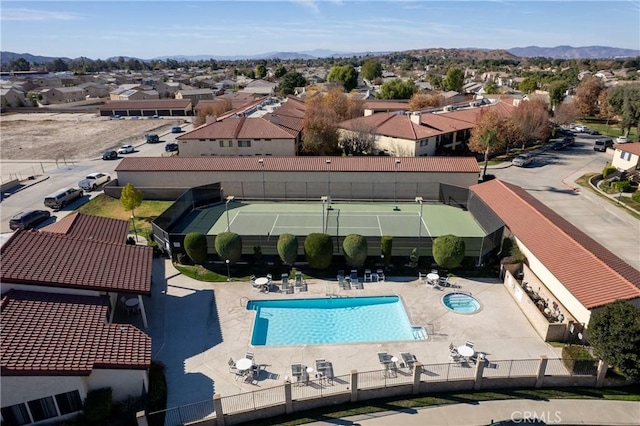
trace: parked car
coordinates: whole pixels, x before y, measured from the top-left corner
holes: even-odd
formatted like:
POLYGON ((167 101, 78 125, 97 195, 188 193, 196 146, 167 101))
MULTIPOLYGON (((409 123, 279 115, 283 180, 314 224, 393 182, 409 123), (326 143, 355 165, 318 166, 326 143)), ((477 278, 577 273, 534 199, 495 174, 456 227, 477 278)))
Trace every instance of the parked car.
POLYGON ((609 138, 607 139, 602 139, 596 140, 593 147, 594 151, 606 152, 607 148, 612 148, 613 146, 613 140, 609 138))
POLYGON ((131 153, 135 152, 135 147, 132 145, 122 145, 117 151, 118 154, 124 154, 131 153))
POLYGON ((25 230, 33 228, 38 224, 50 218, 51 214, 48 210, 36 210, 30 209, 21 212, 12 217, 9 222, 9 226, 11 230, 25 230))
POLYGON ((533 161, 533 157, 529 154, 524 153, 526 154, 520 154, 513 159, 512 161, 512 165, 520 167, 523 167, 529 164, 533 161))
POLYGON ((179 126, 175 126, 171 128, 171 133, 181 133, 182 131, 181 127, 179 126))
POLYGON ((110 120, 120 120, 125 118, 119 115, 114 115, 109 117, 110 120))
POLYGON ((566 146, 573 146, 575 143, 575 137, 573 136, 567 136, 563 138, 563 142, 565 145, 566 146))
POLYGON ((165 145, 165 151, 168 152, 173 152, 178 151, 179 147, 177 143, 170 142, 165 145))
POLYGON ((82 197, 84 192, 80 189, 74 188, 64 188, 44 198, 44 205, 55 210, 58 210, 64 207, 68 204, 82 197))
POLYGON ((600 132, 598 130, 594 129, 589 129, 585 132, 588 133, 590 135, 600 135, 600 132))
POLYGON ((107 150, 109 151, 105 151, 102 155, 102 159, 105 160, 113 160, 118 158, 118 153, 114 150, 107 150))
POLYGON ((584 133, 588 131, 588 129, 587 127, 583 125, 579 125, 574 128, 574 131, 582 133, 584 133))
POLYGON ((551 145, 551 149, 558 151, 559 150, 563 150, 566 146, 564 142, 562 141, 556 141, 551 145))
POLYGON ((159 143, 160 141, 160 139, 158 135, 156 134, 147 134, 146 137, 146 143, 152 144, 155 143, 159 143))
POLYGON ((95 172, 97 173, 92 173, 88 174, 85 178, 78 183, 78 185, 81 189, 89 191, 90 190, 96 190, 98 186, 103 185, 111 180, 110 174, 99 172, 95 172))
POLYGON ((617 144, 618 143, 626 143, 628 142, 628 138, 625 136, 621 136, 616 139, 617 144))

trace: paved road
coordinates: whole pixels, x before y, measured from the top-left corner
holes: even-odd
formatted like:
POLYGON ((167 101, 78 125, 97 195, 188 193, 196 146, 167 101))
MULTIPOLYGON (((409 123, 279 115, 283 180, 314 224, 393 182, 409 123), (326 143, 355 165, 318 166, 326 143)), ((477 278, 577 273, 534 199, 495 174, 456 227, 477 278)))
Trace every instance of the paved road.
POLYGON ((511 425, 526 424, 548 425, 557 424, 575 425, 579 424, 598 425, 640 425, 640 403, 624 401, 584 400, 553 400, 545 401, 523 400, 506 400, 504 401, 488 401, 475 404, 456 404, 418 409, 408 409, 403 412, 390 411, 368 415, 355 416, 337 420, 316 422, 309 425, 325 425, 398 426, 457 425, 462 426, 489 425, 493 422, 511 425))
MULTIPOLYGON (((9 219, 19 212, 29 208, 44 208, 43 201, 46 196, 64 187, 77 187, 78 182, 88 174, 94 172, 108 172, 113 178, 117 177, 114 171, 121 160, 103 161, 100 157, 73 162, 57 162, 49 160, 35 160, 31 161, 15 160, 0 160, 3 175, 25 171, 23 178, 33 174, 46 174, 48 179, 3 199, 1 204, 0 217, 0 233, 6 233, 11 232, 8 226, 9 219)), ((136 152, 119 156, 122 158, 132 156, 161 156, 165 151, 165 143, 174 141, 179 134, 167 133, 159 134, 163 143, 153 144, 142 143, 136 147, 136 152)), ((100 190, 88 193, 80 200, 69 205, 61 211, 52 211, 52 218, 39 226, 45 226, 65 216, 84 203, 101 193, 100 190)), ((192 124, 181 126, 186 131, 191 130, 192 124)))
POLYGON ((611 154, 593 151, 593 146, 596 136, 582 136, 577 138, 575 146, 559 151, 548 150, 539 152, 529 167, 512 167, 490 170, 497 178, 520 186, 577 227, 634 267, 640 270, 640 247, 638 243, 640 236, 640 222, 632 216, 589 191, 580 187, 575 183, 576 179, 588 172, 599 173, 611 158, 611 154))

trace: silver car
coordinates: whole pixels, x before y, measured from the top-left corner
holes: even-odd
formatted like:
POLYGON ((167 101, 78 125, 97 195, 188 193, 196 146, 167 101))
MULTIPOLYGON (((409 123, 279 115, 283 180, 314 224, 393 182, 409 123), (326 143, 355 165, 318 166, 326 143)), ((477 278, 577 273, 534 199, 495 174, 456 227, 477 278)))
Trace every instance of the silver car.
POLYGON ((519 155, 515 157, 512 161, 512 165, 520 167, 523 167, 529 164, 533 161, 533 157, 529 154, 519 154, 519 155))

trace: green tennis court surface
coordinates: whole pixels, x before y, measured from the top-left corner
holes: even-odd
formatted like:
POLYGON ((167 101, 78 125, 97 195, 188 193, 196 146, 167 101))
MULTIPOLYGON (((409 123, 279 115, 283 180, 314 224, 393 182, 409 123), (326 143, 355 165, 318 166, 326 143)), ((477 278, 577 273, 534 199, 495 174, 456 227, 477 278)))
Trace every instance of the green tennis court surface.
POLYGON ((359 234, 365 236, 389 235, 399 237, 416 237, 420 232, 422 237, 437 236, 451 234, 461 237, 482 237, 486 235, 470 213, 459 208, 441 204, 431 204, 425 203, 422 207, 422 221, 420 221, 420 205, 416 203, 397 204, 399 210, 394 210, 396 204, 382 203, 332 203, 330 210, 321 203, 244 203, 235 201, 229 203, 227 212, 224 204, 194 210, 178 224, 173 227, 172 232, 179 233, 200 232, 204 234, 216 235, 229 229, 241 235, 280 235, 287 232, 296 235, 306 235, 316 232, 325 232, 331 235, 359 234))

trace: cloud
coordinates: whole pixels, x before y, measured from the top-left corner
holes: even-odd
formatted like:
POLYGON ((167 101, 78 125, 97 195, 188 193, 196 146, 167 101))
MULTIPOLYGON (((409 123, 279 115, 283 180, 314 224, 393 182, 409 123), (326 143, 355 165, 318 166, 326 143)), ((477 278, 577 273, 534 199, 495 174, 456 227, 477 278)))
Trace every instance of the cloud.
POLYGON ((5 21, 70 21, 83 19, 82 15, 72 12, 60 12, 41 10, 22 8, 8 8, 3 10, 0 20, 5 21))
POLYGON ((290 0, 294 3, 298 4, 311 10, 316 14, 320 12, 319 7, 316 1, 312 0, 290 0))

